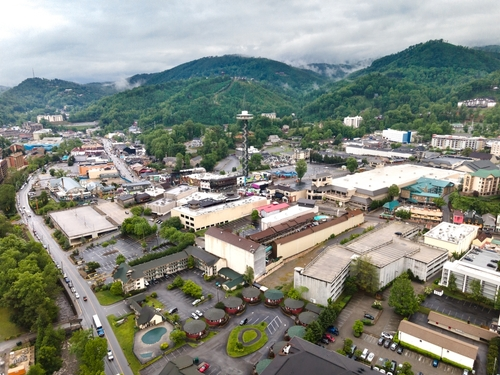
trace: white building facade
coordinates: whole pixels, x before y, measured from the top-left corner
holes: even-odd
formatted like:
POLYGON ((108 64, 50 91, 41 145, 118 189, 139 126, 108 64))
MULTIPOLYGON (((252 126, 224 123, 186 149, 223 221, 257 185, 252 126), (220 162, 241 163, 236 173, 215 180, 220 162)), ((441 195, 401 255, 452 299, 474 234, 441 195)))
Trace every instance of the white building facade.
POLYGON ((344 125, 354 128, 359 128, 360 125, 363 119, 361 116, 355 116, 353 117, 345 117, 343 121, 344 125))
POLYGON ((469 148, 475 151, 482 150, 485 145, 485 139, 481 137, 470 137, 450 135, 438 135, 434 134, 432 137, 431 146, 435 148, 445 149, 449 149, 459 151, 469 148))

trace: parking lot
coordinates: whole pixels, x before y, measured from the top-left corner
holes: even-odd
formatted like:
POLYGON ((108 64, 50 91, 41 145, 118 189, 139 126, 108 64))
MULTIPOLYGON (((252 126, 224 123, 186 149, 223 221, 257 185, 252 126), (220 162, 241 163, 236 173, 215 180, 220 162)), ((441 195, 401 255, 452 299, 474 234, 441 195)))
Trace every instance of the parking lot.
MULTIPOLYGON (((287 328, 294 324, 292 319, 283 314, 279 308, 273 309, 265 307, 263 303, 253 306, 248 305, 246 309, 241 315, 231 316, 229 322, 225 327, 215 328, 217 335, 197 348, 193 348, 186 346, 168 355, 142 371, 141 375, 157 375, 163 368, 167 361, 180 355, 188 354, 210 364, 210 368, 205 373, 211 375, 218 375, 247 374, 251 373, 253 365, 263 358, 267 358, 269 347, 278 341, 282 341, 287 328), (266 331, 269 339, 266 345, 258 351, 243 358, 231 358, 226 353, 227 338, 232 329, 239 325, 240 320, 248 318, 248 325, 258 324, 264 321, 268 324, 266 331)), ((186 296, 179 289, 169 290, 165 289, 175 275, 170 276, 168 280, 163 280, 148 287, 147 293, 156 292, 158 296, 157 299, 164 303, 167 310, 172 307, 177 307, 181 321, 185 321, 197 309, 203 312, 213 307, 218 301, 222 301, 225 296, 225 292, 215 286, 215 281, 206 282, 201 275, 201 271, 195 269, 182 271, 178 274, 184 279, 191 279, 203 288, 203 295, 213 294, 213 298, 196 306, 192 306, 193 298, 186 296)))

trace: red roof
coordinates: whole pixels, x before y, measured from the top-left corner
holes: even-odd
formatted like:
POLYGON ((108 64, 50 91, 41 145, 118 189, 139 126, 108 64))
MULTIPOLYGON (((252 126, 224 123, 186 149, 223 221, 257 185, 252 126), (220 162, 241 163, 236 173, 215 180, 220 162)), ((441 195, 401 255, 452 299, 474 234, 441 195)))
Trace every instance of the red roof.
POLYGON ((275 211, 280 211, 288 208, 289 206, 289 204, 285 203, 281 203, 277 204, 271 204, 263 206, 262 206, 255 209, 259 212, 263 211, 267 213, 275 211))

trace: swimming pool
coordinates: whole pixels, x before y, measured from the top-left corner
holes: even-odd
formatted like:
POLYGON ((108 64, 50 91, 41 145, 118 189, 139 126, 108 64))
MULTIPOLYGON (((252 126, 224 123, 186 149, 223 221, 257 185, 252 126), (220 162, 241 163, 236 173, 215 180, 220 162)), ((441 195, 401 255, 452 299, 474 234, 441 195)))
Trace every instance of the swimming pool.
POLYGON ((167 329, 163 327, 157 327, 147 332, 142 336, 141 340, 146 344, 154 344, 160 341, 161 337, 167 332, 167 329))

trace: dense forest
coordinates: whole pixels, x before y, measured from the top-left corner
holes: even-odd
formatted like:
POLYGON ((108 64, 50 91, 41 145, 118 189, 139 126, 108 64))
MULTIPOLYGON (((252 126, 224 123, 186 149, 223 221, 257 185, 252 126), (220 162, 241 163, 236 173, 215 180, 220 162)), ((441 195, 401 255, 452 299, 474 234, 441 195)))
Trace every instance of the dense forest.
POLYGON ((186 63, 160 73, 135 75, 128 80, 130 84, 142 83, 140 87, 114 94, 109 85, 79 85, 57 80, 30 79, 0 95, 0 121, 7 123, 33 118, 35 114, 66 105, 72 108, 70 121, 74 122, 99 120, 105 131, 126 130, 135 120, 144 131, 184 124, 189 120, 196 124, 211 125, 236 124, 236 115, 245 109, 256 115, 251 125, 260 133, 254 137, 255 145, 260 145, 268 126, 275 131, 285 124, 300 130, 300 124, 325 122, 336 125, 328 129, 333 135, 356 136, 387 128, 417 130, 423 141, 429 140, 433 133, 451 133, 451 123, 474 119, 478 124, 474 129, 488 135, 495 135, 499 132, 498 109, 485 111, 457 108, 457 101, 478 97, 498 98, 498 86, 500 82, 500 55, 494 46, 473 49, 450 44, 441 40, 435 40, 412 46, 401 52, 375 60, 368 68, 359 70, 340 80, 335 71, 342 75, 354 66, 342 65, 310 64, 310 70, 297 68, 268 59, 237 56, 208 57, 186 63), (362 128, 354 131, 342 128, 337 122, 348 116, 361 115, 364 119, 362 128), (281 120, 264 123, 257 115, 274 111, 281 120))

